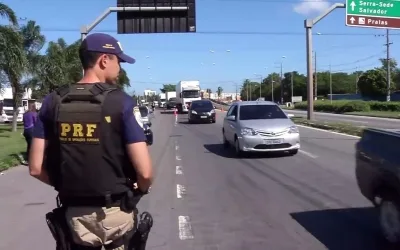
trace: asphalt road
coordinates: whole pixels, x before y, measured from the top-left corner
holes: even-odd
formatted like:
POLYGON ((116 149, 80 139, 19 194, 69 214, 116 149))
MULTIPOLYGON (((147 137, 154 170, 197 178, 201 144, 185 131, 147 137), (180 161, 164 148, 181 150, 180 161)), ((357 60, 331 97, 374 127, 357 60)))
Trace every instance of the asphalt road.
MULTIPOLYGON (((147 249, 228 250, 244 249, 259 250, 315 250, 320 249, 343 250, 387 250, 379 234, 376 215, 369 202, 359 194, 354 175, 354 148, 357 138, 301 127, 301 150, 296 156, 276 155, 257 155, 241 159, 235 158, 233 151, 222 148, 221 126, 224 113, 218 111, 216 124, 187 124, 186 115, 161 114, 157 111, 152 122, 156 141, 150 148, 156 175, 156 179, 151 193, 141 201, 138 208, 142 211, 147 210, 153 214, 155 222, 149 241, 147 249)), ((36 249, 51 250, 55 245, 44 221, 44 214, 55 206, 55 194, 52 189, 29 177, 27 167, 17 167, 0 175, 0 250, 11 249, 15 250, 36 249)))

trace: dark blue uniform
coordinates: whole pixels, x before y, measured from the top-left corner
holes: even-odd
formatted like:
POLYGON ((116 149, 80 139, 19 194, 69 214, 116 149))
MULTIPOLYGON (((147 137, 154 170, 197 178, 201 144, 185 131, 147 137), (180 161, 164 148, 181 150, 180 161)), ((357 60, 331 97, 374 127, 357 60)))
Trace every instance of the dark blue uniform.
MULTIPOLYGON (((124 101, 123 99, 124 109, 120 112, 122 112, 123 126, 123 137, 125 141, 125 144, 130 144, 140 142, 145 142, 146 138, 143 132, 143 130, 138 123, 133 113, 133 110, 135 106, 134 101, 130 96, 126 94, 124 101)), ((48 128, 46 124, 50 124, 46 121, 48 118, 49 110, 51 106, 49 95, 44 98, 41 109, 39 113, 37 121, 35 125, 33 133, 33 137, 43 139, 48 139, 48 131, 54 128, 48 128)))

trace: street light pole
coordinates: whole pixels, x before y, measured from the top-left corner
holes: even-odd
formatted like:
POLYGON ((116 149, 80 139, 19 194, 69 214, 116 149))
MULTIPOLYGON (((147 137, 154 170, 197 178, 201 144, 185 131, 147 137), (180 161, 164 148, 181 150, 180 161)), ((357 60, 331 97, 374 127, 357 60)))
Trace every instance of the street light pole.
POLYGON ((294 78, 293 70, 291 73, 291 103, 293 103, 293 85, 294 81, 293 76, 294 78))

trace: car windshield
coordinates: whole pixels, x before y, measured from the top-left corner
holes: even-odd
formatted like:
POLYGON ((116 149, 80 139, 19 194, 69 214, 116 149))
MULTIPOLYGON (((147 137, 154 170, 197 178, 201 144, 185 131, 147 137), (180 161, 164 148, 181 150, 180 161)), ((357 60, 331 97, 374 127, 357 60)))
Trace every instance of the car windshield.
POLYGON ((148 111, 147 107, 142 106, 138 108, 140 109, 139 110, 142 117, 147 117, 148 113, 148 111))
POLYGON ((192 102, 191 107, 193 109, 211 109, 209 110, 213 109, 213 104, 212 106, 211 102, 192 102))
POLYGON ((240 120, 247 120, 266 119, 287 119, 287 117, 283 111, 276 105, 244 105, 240 107, 240 120))
POLYGON ((170 97, 169 102, 176 102, 176 98, 171 98, 170 97))

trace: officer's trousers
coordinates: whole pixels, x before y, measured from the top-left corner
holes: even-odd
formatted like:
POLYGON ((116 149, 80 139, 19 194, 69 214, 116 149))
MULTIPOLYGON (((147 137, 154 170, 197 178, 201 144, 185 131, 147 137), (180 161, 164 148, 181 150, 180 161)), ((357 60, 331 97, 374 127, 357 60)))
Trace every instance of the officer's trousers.
MULTIPOLYGON (((97 247, 102 245, 106 245, 122 237, 123 235, 132 230, 135 224, 133 212, 131 213, 122 212, 119 207, 106 208, 96 207, 68 207, 66 213, 67 222, 71 230, 73 242, 79 245, 97 247)), ((113 249, 114 250, 124 250, 124 246, 113 249)))

